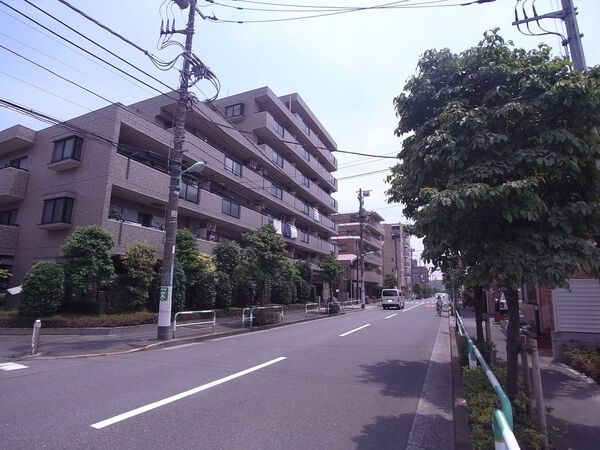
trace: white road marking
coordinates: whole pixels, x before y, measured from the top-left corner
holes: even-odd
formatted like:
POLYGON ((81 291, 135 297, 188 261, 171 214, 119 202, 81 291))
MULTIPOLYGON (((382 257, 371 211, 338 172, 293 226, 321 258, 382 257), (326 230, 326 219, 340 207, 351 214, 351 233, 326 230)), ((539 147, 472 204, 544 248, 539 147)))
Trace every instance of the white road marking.
POLYGON ((364 325, 355 329, 349 331, 338 336, 343 337, 344 337, 350 334, 365 328, 371 325, 369 324, 365 324, 367 325, 364 325))
POLYGON ((280 357, 264 363, 222 378, 186 391, 132 410, 93 424, 90 426, 96 429, 101 429, 127 419, 160 407, 195 394, 224 383, 277 363, 286 359, 286 357, 280 357))
POLYGON ((23 369, 28 368, 28 366, 23 365, 15 363, 1 363, 0 366, 0 370, 9 371, 23 369))
POLYGON ((183 344, 164 348, 160 349, 166 351, 171 350, 175 350, 192 346, 198 345, 202 343, 203 342, 192 342, 194 343, 183 344))
POLYGON ((395 313, 393 314, 388 316, 383 319, 388 319, 393 317, 397 315, 399 313, 395 313))
POLYGON ((416 305, 409 308, 403 310, 403 312, 405 312, 415 308, 422 305, 422 303, 420 303, 416 305))

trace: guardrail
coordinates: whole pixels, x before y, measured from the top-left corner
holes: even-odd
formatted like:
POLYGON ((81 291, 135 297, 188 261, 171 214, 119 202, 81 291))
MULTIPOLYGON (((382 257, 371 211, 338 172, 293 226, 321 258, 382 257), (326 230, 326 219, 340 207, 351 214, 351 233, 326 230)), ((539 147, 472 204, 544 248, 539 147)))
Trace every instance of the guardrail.
POLYGON ((502 410, 494 410, 492 420, 492 426, 495 442, 495 449, 519 450, 520 449, 513 432, 513 415, 511 403, 491 369, 471 339, 465 327, 460 315, 456 312, 456 323, 457 329, 460 335, 466 337, 468 349, 469 367, 475 368, 478 360, 500 401, 502 410))
POLYGON ((216 314, 215 310, 201 310, 199 311, 181 311, 176 313, 174 317, 173 324, 173 338, 177 337, 176 336, 176 330, 178 326, 181 327, 212 324, 213 334, 215 333, 216 319, 216 314), (212 320, 196 321, 192 322, 188 322, 177 324, 177 317, 185 315, 203 315, 205 314, 212 314, 212 320))
POLYGON ((242 329, 248 322, 249 326, 253 326, 254 314, 254 310, 260 310, 271 309, 275 310, 279 309, 280 313, 279 314, 282 321, 284 315, 283 310, 283 306, 279 305, 274 305, 272 306, 255 306, 244 308, 242 311, 242 320, 241 318, 242 325, 242 329))

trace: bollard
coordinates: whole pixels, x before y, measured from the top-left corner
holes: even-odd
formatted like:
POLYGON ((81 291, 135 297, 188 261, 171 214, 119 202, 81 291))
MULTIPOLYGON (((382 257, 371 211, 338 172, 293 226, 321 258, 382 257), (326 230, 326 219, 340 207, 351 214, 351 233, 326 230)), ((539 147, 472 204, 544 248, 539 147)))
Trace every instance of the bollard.
POLYGON ((33 326, 33 331, 31 345, 31 354, 34 355, 38 353, 39 341, 41 326, 41 319, 36 319, 33 326))

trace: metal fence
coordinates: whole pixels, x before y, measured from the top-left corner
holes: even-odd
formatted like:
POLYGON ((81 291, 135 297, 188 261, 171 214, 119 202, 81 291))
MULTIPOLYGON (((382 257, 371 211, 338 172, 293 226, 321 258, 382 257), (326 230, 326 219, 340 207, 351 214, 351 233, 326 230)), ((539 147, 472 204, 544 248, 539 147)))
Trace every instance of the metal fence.
POLYGON ((258 310, 264 310, 268 309, 275 310, 280 310, 279 315, 282 322, 284 314, 283 310, 283 306, 279 305, 275 305, 271 306, 255 306, 244 308, 242 311, 242 320, 241 318, 242 327, 245 327, 247 323, 249 326, 253 326, 254 312, 258 310))
POLYGON ((468 349, 469 367, 473 368, 477 366, 477 361, 479 362, 498 397, 501 404, 501 410, 494 410, 492 420, 492 426, 495 442, 495 449, 519 450, 520 446, 517 442, 513 432, 513 415, 511 403, 491 369, 470 337, 459 314, 456 312, 456 319, 457 329, 460 335, 466 337, 468 349))
POLYGON ((185 311, 177 312, 174 317, 173 324, 173 338, 177 337, 176 336, 176 331, 177 327, 195 326, 204 325, 212 325, 212 330, 213 334, 215 333, 216 319, 216 314, 215 310, 201 310, 199 311, 185 311), (203 320, 200 318, 196 321, 191 322, 187 321, 179 324, 177 322, 178 317, 186 315, 196 315, 201 316, 212 315, 212 319, 208 320, 203 320))

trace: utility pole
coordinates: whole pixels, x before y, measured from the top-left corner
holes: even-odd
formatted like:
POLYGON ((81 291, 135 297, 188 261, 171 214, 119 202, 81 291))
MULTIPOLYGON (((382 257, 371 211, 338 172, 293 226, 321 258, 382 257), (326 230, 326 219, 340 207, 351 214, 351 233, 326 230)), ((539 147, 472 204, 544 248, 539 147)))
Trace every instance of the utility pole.
POLYGON ((370 195, 370 191, 363 191, 360 187, 358 192, 359 208, 359 222, 360 232, 359 249, 360 279, 358 289, 359 294, 359 298, 361 302, 361 307, 365 309, 365 294, 364 290, 365 286, 364 279, 364 258, 365 254, 364 249, 364 220, 366 217, 363 205, 364 205, 364 197, 368 197, 370 195))
POLYGON ((175 125, 173 147, 169 161, 170 177, 169 197, 167 206, 165 230, 165 240, 160 293, 157 340, 168 340, 172 337, 170 332, 171 320, 172 296, 175 253, 175 244, 178 225, 178 209, 183 149, 185 138, 185 126, 189 97, 188 91, 191 72, 190 65, 196 8, 196 0, 176 0, 177 4, 183 9, 189 5, 189 12, 186 30, 176 31, 186 36, 183 64, 180 80, 179 94, 175 116, 175 125))
POLYGON ((526 17, 522 19, 517 18, 512 24, 518 27, 522 24, 528 24, 532 22, 539 22, 540 19, 555 19, 562 20, 565 24, 567 32, 567 37, 562 43, 565 48, 568 44, 570 57, 573 63, 575 70, 582 72, 587 68, 581 40, 583 36, 579 31, 576 17, 577 11, 573 4, 573 0, 561 0, 562 10, 551 12, 546 14, 538 15, 534 8, 534 13, 533 17, 526 17))

